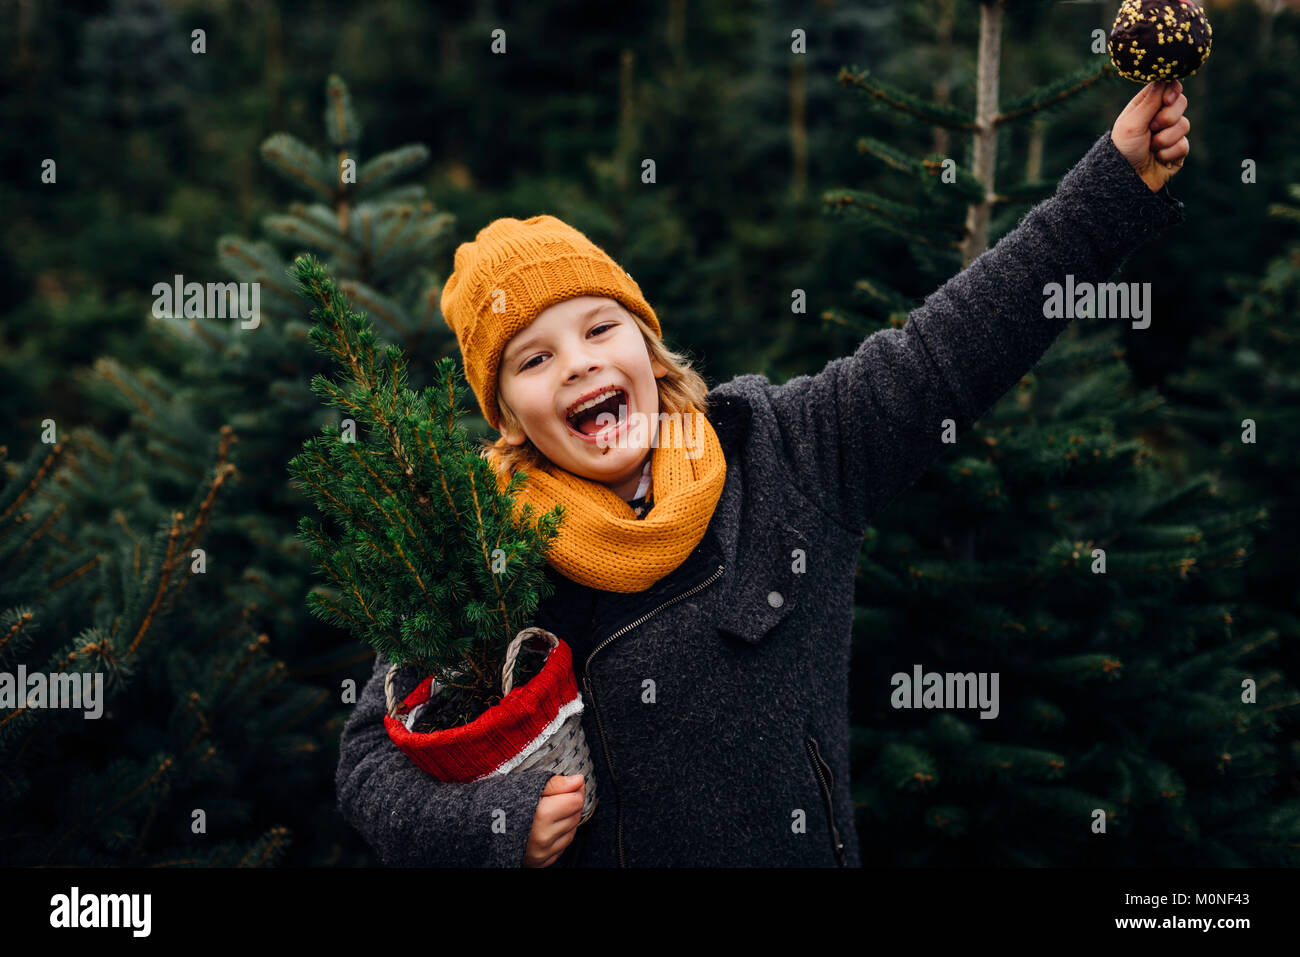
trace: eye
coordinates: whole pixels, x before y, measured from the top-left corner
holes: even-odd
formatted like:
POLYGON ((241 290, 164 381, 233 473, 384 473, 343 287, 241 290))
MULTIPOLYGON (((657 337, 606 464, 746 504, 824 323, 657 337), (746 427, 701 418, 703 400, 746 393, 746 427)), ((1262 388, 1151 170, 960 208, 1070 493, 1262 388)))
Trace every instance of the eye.
MULTIPOLYGON (((590 331, 589 335, 599 334, 604 330, 613 327, 617 323, 605 322, 594 328, 590 331)), ((534 363, 534 361, 542 357, 539 355, 531 358, 520 367, 520 371, 528 370, 534 363)))

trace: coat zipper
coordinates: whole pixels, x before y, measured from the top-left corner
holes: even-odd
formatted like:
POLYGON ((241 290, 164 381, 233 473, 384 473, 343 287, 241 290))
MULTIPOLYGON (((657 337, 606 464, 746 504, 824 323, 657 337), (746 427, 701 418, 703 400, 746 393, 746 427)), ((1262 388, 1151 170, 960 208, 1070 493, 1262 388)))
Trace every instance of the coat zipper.
POLYGON ((822 760, 815 737, 808 736, 805 743, 824 798, 831 836, 838 866, 845 867, 844 846, 835 823, 833 803, 831 788, 828 778, 833 782, 833 773, 829 765, 822 760))
POLYGON ((590 677, 590 664, 595 655, 616 638, 639 626, 662 609, 697 592, 718 578, 725 569, 725 565, 720 565, 710 576, 687 591, 661 604, 608 637, 589 653, 584 666, 583 685, 590 699, 595 713, 602 746, 616 798, 617 809, 616 816, 616 829, 619 866, 626 867, 625 853, 623 843, 623 810, 612 758, 608 748, 599 708, 590 677))

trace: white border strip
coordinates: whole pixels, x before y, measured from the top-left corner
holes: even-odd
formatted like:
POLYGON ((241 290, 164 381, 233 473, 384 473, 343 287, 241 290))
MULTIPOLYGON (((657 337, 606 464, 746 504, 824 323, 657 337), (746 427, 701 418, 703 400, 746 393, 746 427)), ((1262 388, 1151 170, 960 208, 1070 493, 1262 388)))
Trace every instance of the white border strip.
POLYGON ((573 714, 580 714, 585 709, 579 692, 576 697, 561 707, 556 716, 524 749, 494 770, 475 780, 508 773, 535 751, 550 737, 559 730, 560 726, 573 714))

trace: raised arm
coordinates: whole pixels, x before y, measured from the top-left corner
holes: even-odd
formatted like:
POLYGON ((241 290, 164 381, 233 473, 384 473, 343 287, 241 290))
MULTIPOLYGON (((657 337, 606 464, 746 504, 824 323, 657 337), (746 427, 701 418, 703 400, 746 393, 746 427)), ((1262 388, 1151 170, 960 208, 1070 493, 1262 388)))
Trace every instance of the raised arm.
POLYGON ((1035 364, 1070 321, 1044 318, 1045 287, 1073 274, 1075 284, 1106 281, 1138 247, 1169 226, 1184 221, 1183 206, 1165 187, 1153 193, 1105 133, 1061 180, 1055 195, 1032 208, 1014 230, 924 300, 901 329, 885 329, 868 336, 852 355, 829 361, 822 371, 775 386, 761 376, 745 375, 720 388, 738 388, 758 399, 759 419, 778 431, 793 481, 850 529, 863 532, 879 510, 910 485, 946 446, 941 441, 944 420, 950 418, 964 432, 1035 364))
POLYGON ((542 769, 516 772, 470 783, 442 783, 421 770, 392 742, 382 720, 385 710, 383 684, 390 663, 377 656, 374 670, 342 732, 336 782, 338 808, 346 820, 361 833, 385 865, 439 867, 521 867, 536 808, 552 772, 542 769))

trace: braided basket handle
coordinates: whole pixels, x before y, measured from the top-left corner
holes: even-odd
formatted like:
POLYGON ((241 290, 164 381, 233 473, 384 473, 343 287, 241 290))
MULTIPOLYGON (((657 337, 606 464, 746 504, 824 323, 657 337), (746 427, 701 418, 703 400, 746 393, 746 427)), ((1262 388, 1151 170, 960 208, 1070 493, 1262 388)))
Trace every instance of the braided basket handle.
MULTIPOLYGON (((539 636, 545 639, 553 650, 558 644, 558 637, 540 626, 530 626, 519 631, 508 647, 502 673, 503 697, 511 692, 513 685, 513 671, 517 657, 524 641, 539 636)), ((399 666, 393 662, 388 670, 384 684, 388 716, 399 719, 398 710, 401 704, 396 698, 395 679, 399 666)))
POLYGON ((513 684, 513 671, 516 659, 523 643, 530 638, 539 636, 545 639, 553 650, 558 644, 558 637, 537 625, 520 630, 508 647, 503 669, 503 695, 508 695, 511 691, 513 684))
POLYGON ((394 679, 400 667, 395 663, 391 663, 386 675, 384 684, 387 714, 396 720, 400 720, 398 710, 400 704, 397 700, 394 687, 394 679))

